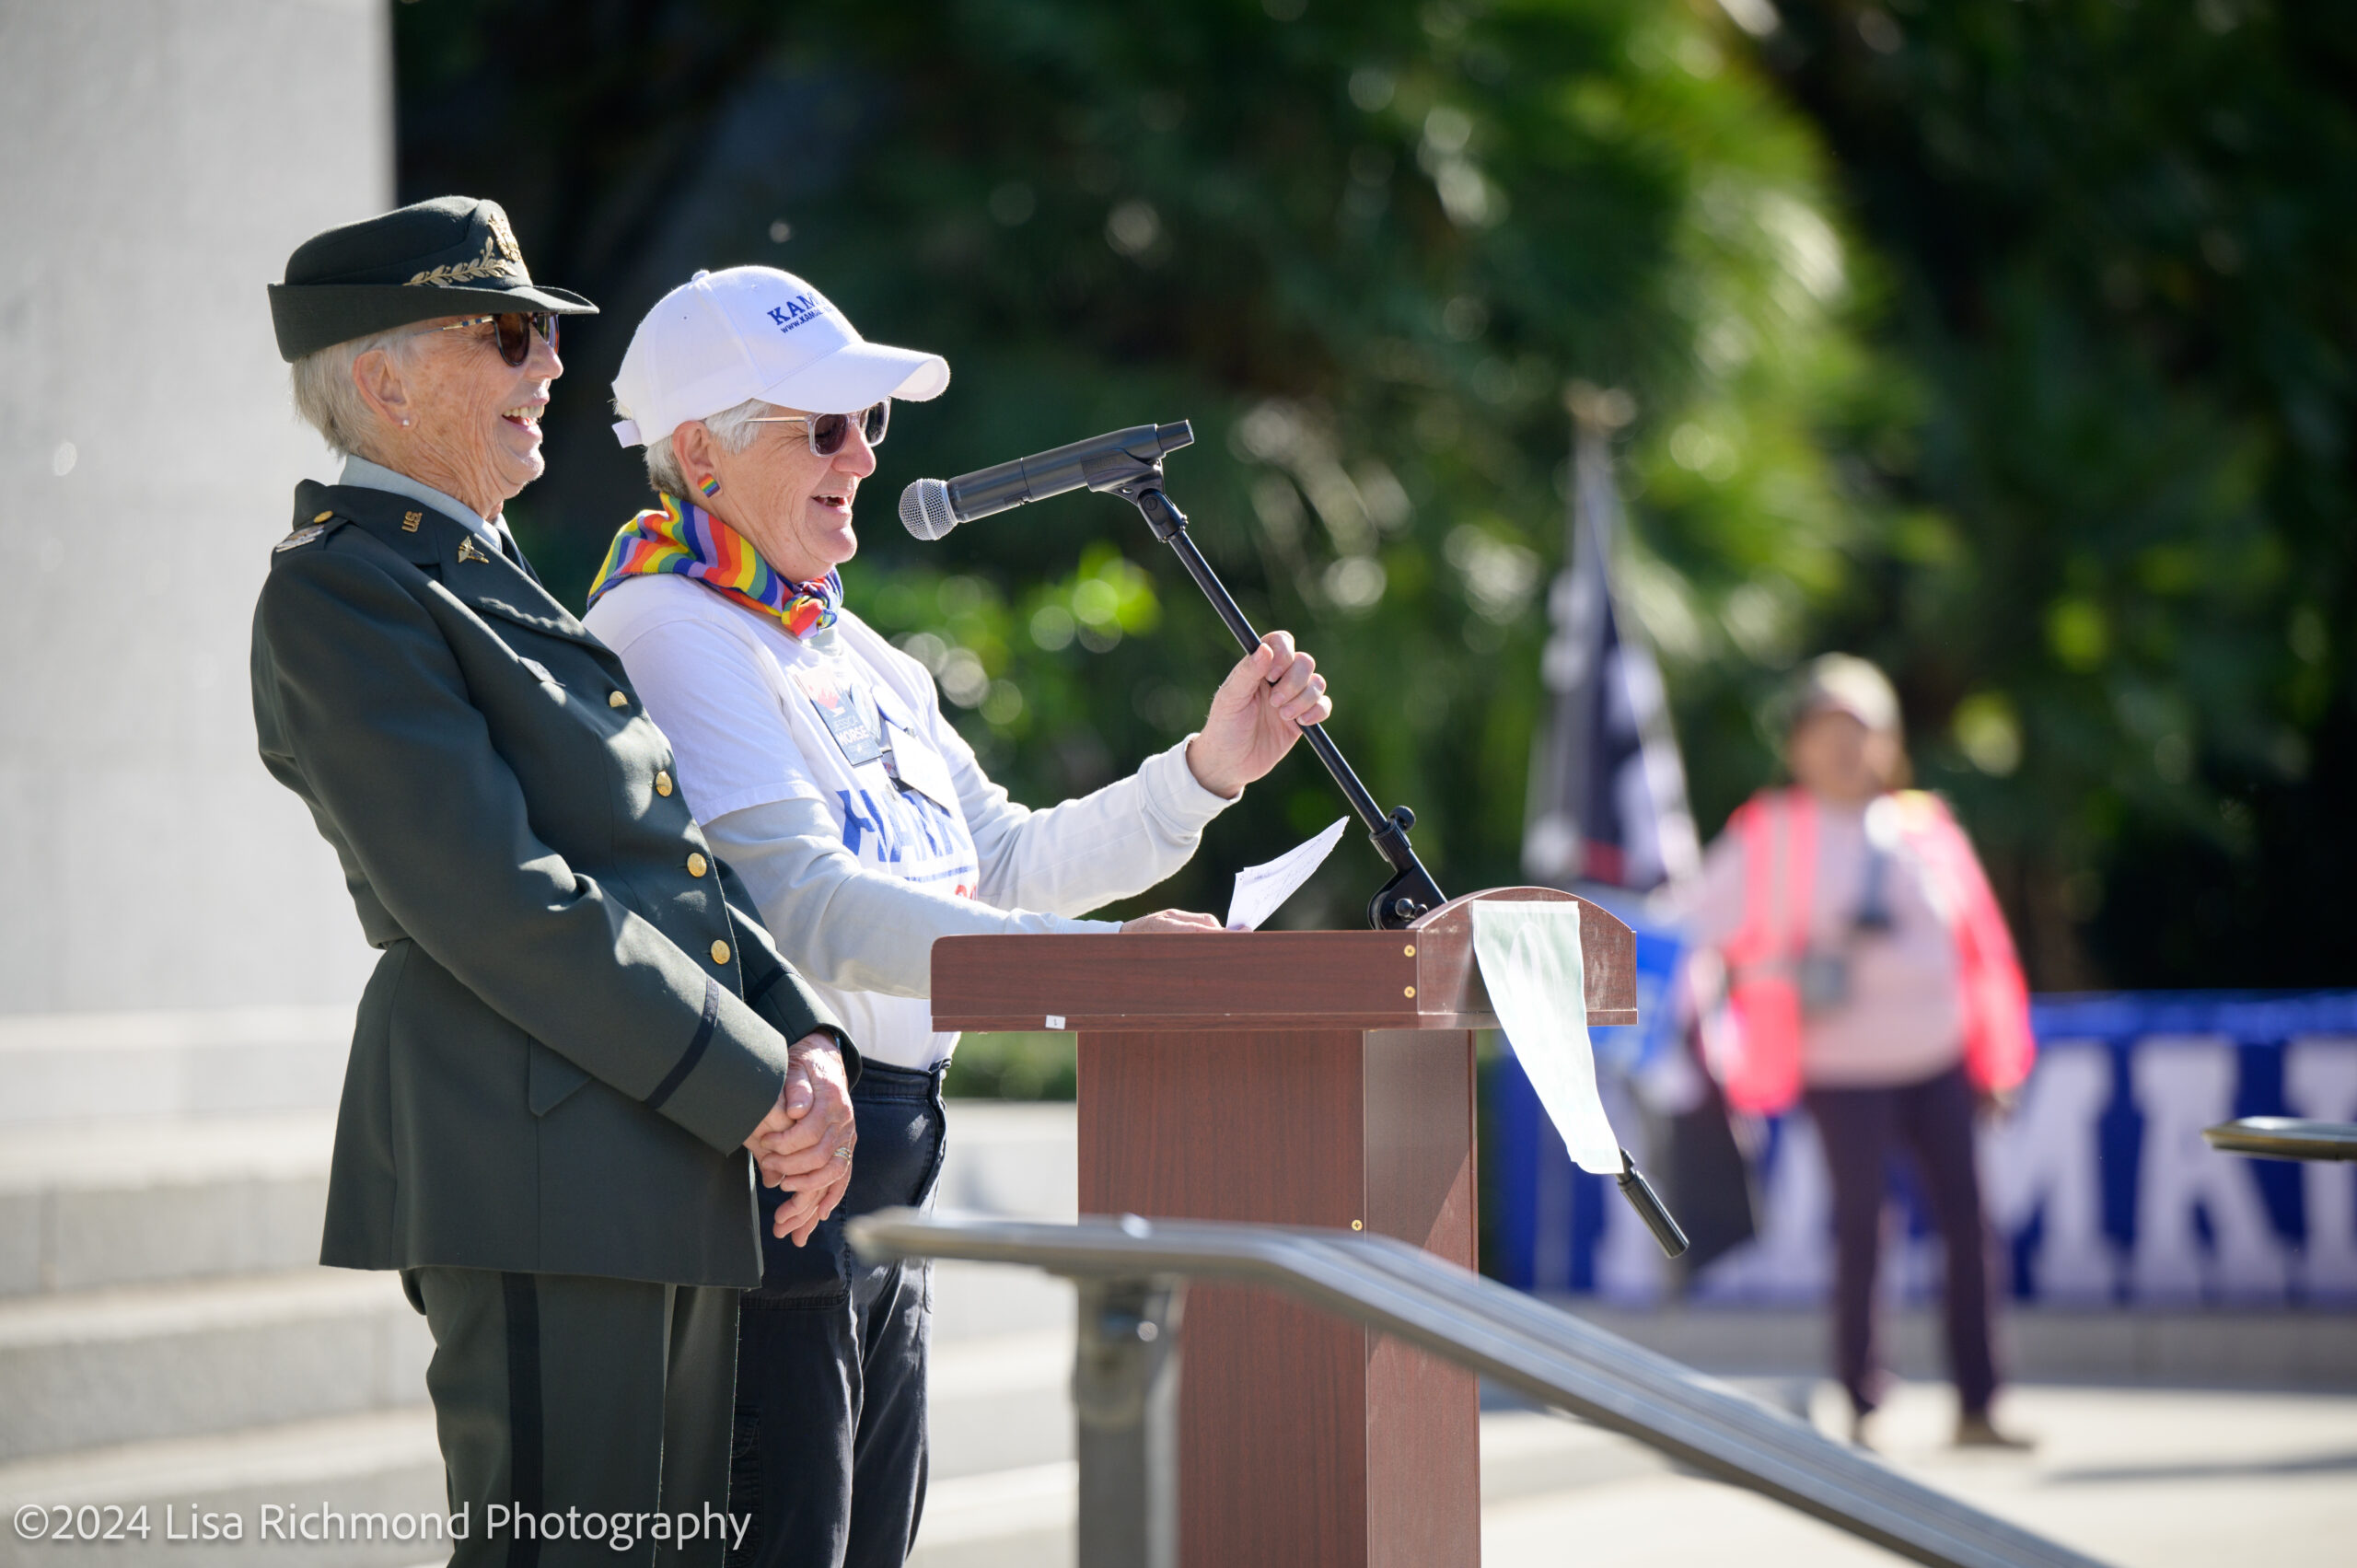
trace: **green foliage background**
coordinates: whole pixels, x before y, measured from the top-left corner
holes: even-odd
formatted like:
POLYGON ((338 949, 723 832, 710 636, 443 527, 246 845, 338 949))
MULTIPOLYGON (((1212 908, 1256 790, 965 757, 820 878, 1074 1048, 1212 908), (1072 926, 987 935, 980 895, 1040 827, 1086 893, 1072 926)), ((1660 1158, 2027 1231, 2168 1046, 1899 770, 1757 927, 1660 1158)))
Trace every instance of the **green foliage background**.
MULTIPOLYGON (((1953 792, 1987 846, 2041 984, 2318 983, 2346 978, 2348 930, 2317 900, 2351 863, 2349 647, 2350 222, 2329 182, 2351 160, 2350 27, 2332 11, 2062 0, 1963 0, 1900 8, 1671 0, 1212 0, 1149 9, 1058 0, 926 0, 858 13, 732 0, 418 0, 395 11, 403 199, 460 190, 504 202, 539 275, 590 294, 608 313, 568 329, 545 480, 513 508, 543 574, 580 593, 610 530, 645 501, 643 478, 605 431, 607 385, 638 316, 695 268, 766 261, 807 275, 875 337, 945 352, 956 377, 940 401, 901 407, 863 502, 853 605, 933 663, 993 773, 1035 805, 1096 787, 1187 732, 1234 649, 1135 515, 1111 498, 1062 497, 920 547, 891 518, 899 487, 1119 425, 1190 417, 1200 441, 1168 466, 1200 541, 1259 623, 1294 628, 1334 678, 1337 737, 1380 797, 1417 807, 1419 849, 1452 890, 1515 880, 1546 581, 1562 559, 1568 383, 1629 417, 1618 447, 1633 520, 1622 587, 1663 656, 1705 830, 1772 771, 1760 714, 1794 662, 1828 645, 1874 654, 1900 679, 1925 779, 1953 792)), ((1222 907, 1227 877, 1341 812, 1305 752, 1219 822, 1192 866, 1139 906, 1222 907)), ((1353 924, 1380 863, 1346 847, 1285 919, 1353 924)))

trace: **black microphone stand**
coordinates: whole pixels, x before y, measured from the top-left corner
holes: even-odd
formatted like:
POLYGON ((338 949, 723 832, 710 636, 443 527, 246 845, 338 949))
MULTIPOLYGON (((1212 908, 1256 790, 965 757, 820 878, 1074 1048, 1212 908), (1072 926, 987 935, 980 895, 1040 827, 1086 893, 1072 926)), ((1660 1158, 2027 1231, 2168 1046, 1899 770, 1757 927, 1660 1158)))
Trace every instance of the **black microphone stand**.
MULTIPOLYGON (((1371 928, 1399 930, 1447 900, 1409 842, 1414 812, 1403 804, 1386 815, 1320 725, 1302 726, 1306 739, 1368 832, 1374 845, 1394 870, 1392 876, 1370 900, 1367 912, 1371 928)), ((1087 471, 1088 489, 1119 494, 1135 505, 1157 539, 1169 545, 1232 634, 1248 653, 1260 645, 1260 637, 1188 533, 1188 519, 1164 492, 1162 465, 1122 452, 1091 463, 1087 471)), ((1675 1260, 1688 1250, 1689 1239, 1650 1183, 1624 1149, 1617 1184, 1667 1256, 1675 1260)))
MULTIPOLYGON (((1385 814, 1321 725, 1302 726, 1306 740, 1365 829, 1374 846, 1393 869, 1393 875, 1371 899, 1366 909, 1371 928, 1399 930, 1446 901, 1446 897, 1416 855, 1409 836, 1415 814, 1404 804, 1385 814)), ((1187 517, 1164 493, 1161 463, 1146 462, 1123 455, 1089 472, 1089 489, 1119 494, 1135 505, 1157 539, 1168 545, 1243 649, 1248 653, 1260 646, 1260 638, 1189 534, 1187 517)))

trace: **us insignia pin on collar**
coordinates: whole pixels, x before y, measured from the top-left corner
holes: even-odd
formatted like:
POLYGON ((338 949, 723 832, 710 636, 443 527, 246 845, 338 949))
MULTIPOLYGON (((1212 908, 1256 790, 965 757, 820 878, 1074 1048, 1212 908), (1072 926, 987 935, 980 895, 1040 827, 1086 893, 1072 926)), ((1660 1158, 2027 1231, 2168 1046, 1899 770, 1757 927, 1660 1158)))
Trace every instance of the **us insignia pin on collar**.
POLYGON ((401 528, 403 532, 412 533, 417 532, 422 521, 422 512, 412 510, 404 513, 401 528))
POLYGON ((491 558, 478 547, 470 538, 461 541, 458 552, 458 560, 462 563, 470 561, 487 563, 491 558))

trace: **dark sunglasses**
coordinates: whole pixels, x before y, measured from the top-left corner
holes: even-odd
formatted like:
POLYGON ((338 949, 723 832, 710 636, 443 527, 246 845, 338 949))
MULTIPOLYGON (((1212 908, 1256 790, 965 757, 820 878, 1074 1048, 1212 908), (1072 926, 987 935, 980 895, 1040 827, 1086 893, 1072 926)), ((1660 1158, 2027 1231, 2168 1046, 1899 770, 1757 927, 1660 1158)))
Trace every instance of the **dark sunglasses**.
POLYGON ((815 456, 832 456, 841 451, 854 421, 858 422, 866 444, 871 447, 882 444, 888 424, 890 401, 887 398, 856 413, 829 413, 818 415, 759 416, 744 422, 754 424, 799 423, 807 426, 810 448, 815 456))
POLYGON ((458 331, 489 322, 494 326, 494 336, 501 357, 508 366, 521 367, 529 357, 531 347, 530 334, 536 332, 555 350, 559 333, 559 318, 552 312, 506 312, 494 315, 466 318, 431 331, 458 331))

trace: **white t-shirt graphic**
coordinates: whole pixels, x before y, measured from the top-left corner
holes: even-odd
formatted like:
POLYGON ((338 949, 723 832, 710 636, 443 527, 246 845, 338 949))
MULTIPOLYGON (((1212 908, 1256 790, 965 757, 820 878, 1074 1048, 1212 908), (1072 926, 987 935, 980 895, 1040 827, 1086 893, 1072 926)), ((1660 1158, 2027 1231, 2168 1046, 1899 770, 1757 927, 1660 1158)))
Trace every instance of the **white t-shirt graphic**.
POLYGON ((844 610, 834 626, 798 642, 777 622, 679 575, 651 575, 619 583, 603 595, 585 621, 623 659, 634 686, 674 747, 680 787, 714 847, 745 881, 781 950, 820 991, 865 1055, 897 1066, 927 1067, 949 1055, 958 1037, 931 1028, 930 945, 945 934, 1117 931, 1115 923, 1075 917, 1164 879, 1191 854, 1207 822, 1230 802, 1202 788, 1184 762, 1185 741, 1147 760, 1136 774, 1082 798, 1037 813, 1014 803, 988 777, 942 710, 930 672, 844 610))
POLYGON ((839 657, 815 666, 796 666, 787 673, 833 741, 840 757, 828 756, 823 746, 817 748, 825 761, 849 764, 847 779, 820 779, 820 788, 831 794, 839 835, 846 854, 891 869, 901 880, 962 898, 972 897, 980 868, 948 774, 933 748, 919 738, 919 723, 870 684, 855 663, 839 657))

